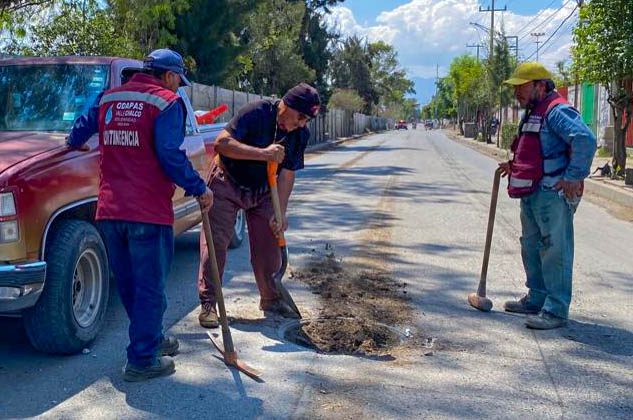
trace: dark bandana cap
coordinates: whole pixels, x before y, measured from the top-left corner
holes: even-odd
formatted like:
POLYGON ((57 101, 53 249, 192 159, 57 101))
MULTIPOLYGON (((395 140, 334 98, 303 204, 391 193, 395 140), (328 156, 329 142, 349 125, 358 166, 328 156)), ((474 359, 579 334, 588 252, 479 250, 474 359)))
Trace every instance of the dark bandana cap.
POLYGON ((316 89, 305 83, 300 83, 300 84, 292 88, 284 95, 283 99, 284 103, 295 110, 304 114, 313 119, 318 114, 320 107, 320 98, 316 89))

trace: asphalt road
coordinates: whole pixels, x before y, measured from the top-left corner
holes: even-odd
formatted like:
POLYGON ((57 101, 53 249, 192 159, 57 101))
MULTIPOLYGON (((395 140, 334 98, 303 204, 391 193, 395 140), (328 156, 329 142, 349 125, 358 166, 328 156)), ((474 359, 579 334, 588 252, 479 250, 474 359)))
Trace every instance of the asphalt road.
MULTIPOLYGON (((500 312, 504 300, 520 297, 524 292, 524 276, 520 260, 518 202, 500 194, 489 272, 489 294, 496 304, 492 314, 483 314, 469 307, 465 297, 477 287, 495 161, 448 139, 442 132, 417 129, 373 135, 309 157, 305 171, 300 172, 292 201, 289 237, 293 265, 298 268, 315 254, 333 251, 344 263, 357 268, 381 265, 407 284, 415 319, 407 328, 428 344, 399 353, 393 361, 346 356, 317 354, 280 339, 281 319, 264 319, 257 309, 258 296, 249 269, 247 245, 230 253, 225 292, 229 314, 243 320, 233 325, 234 339, 241 358, 264 371, 264 383, 258 383, 232 372, 216 359, 205 332, 197 325, 196 277, 198 256, 197 230, 177 238, 177 253, 168 283, 169 306, 165 326, 182 341, 175 375, 141 384, 127 384, 121 380, 127 321, 118 299, 113 293, 107 324, 89 353, 65 358, 42 355, 32 351, 18 320, 0 320, 0 418, 41 416, 55 418, 521 418, 633 418, 633 267, 633 224, 617 220, 592 203, 582 202, 576 216, 575 285, 569 327, 538 333, 523 327, 523 317, 500 312)), ((288 280, 288 285, 299 306, 308 315, 317 313, 319 303, 304 285, 288 280)))

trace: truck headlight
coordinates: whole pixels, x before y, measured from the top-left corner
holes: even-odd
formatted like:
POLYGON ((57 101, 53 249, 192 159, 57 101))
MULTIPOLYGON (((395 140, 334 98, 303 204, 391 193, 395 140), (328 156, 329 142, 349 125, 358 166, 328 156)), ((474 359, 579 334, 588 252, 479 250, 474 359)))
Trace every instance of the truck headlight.
POLYGON ((16 209, 14 197, 12 192, 0 193, 0 217, 16 216, 16 209))
POLYGON ((0 243, 14 242, 19 240, 19 231, 18 224, 17 220, 8 221, 0 222, 0 243))

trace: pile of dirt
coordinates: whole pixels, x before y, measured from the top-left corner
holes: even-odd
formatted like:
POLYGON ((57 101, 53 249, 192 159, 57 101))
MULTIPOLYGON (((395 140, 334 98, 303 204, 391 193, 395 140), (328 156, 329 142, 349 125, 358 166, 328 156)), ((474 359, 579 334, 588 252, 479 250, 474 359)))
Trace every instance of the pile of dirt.
POLYGON ((410 318, 410 311, 405 283, 397 281, 386 272, 378 270, 356 272, 345 268, 334 256, 330 255, 317 260, 301 271, 293 271, 293 277, 307 284, 315 295, 320 297, 321 306, 318 318, 301 325, 296 332, 296 341, 314 348, 322 352, 330 352, 348 354, 384 354, 400 343, 402 337, 394 327, 407 322, 410 318))

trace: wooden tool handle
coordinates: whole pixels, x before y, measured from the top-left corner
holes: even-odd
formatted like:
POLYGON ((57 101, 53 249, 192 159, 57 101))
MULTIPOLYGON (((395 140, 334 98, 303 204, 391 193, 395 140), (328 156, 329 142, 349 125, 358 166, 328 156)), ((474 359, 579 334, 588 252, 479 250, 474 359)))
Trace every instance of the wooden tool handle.
POLYGON ((226 315, 226 311, 218 265, 215 253, 211 228, 208 213, 201 208, 203 229, 206 241, 210 264, 211 264, 211 277, 214 285, 219 315, 219 319, 222 331, 224 348, 225 352, 230 353, 234 352, 234 346, 230 332, 226 315))
MULTIPOLYGON (((279 227, 283 227, 283 217, 279 198, 277 182, 277 175, 278 163, 273 161, 267 161, 267 172, 268 182, 270 187, 271 193, 271 198, 273 206, 275 219, 279 227)), ((278 245, 281 247, 286 246, 286 242, 284 233, 285 232, 281 231, 278 236, 278 245)))
POLYGON ((479 296, 486 296, 486 283, 488 266, 493 232, 496 211, 500 179, 502 171, 500 167, 495 172, 492 190, 486 237, 484 253, 482 264, 479 287, 477 292, 479 296))

